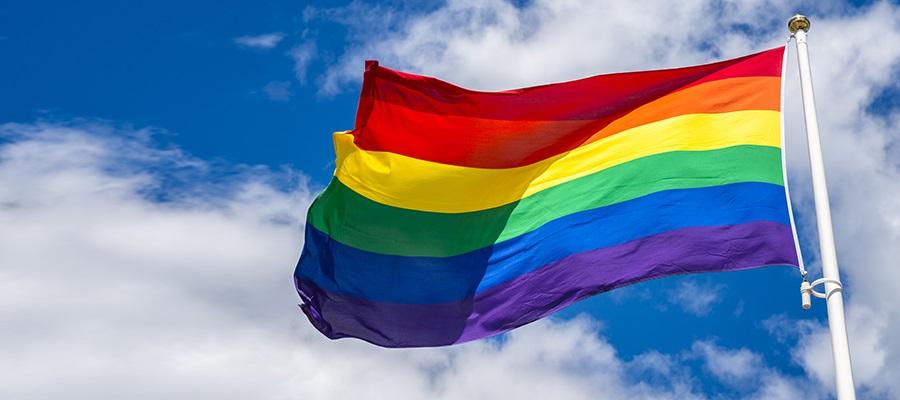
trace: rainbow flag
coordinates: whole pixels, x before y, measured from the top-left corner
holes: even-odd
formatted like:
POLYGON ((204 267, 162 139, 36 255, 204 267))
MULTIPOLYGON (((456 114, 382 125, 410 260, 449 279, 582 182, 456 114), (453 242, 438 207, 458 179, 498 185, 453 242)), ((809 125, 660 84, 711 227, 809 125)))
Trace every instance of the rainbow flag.
POLYGON ((395 71, 367 61, 354 130, 334 134, 336 161, 334 178, 309 209, 304 248, 294 276, 304 312, 314 326, 329 338, 356 337, 381 346, 406 347, 447 345, 487 337, 529 323, 587 296, 648 279, 686 273, 739 270, 771 265, 798 266, 798 254, 783 169, 780 108, 783 47, 735 59, 685 68, 594 76, 574 81, 500 92, 471 91, 433 78, 395 71))

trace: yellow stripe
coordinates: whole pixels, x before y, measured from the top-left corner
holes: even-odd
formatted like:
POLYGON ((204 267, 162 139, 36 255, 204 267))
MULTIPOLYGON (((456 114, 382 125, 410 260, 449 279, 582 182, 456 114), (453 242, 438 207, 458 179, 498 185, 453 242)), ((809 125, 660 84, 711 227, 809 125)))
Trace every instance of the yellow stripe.
POLYGON ((475 211, 504 205, 548 188, 634 159, 665 152, 681 150, 709 150, 745 144, 780 147, 780 131, 779 112, 768 110, 748 110, 714 114, 686 114, 629 129, 564 153, 527 166, 503 169, 487 169, 456 166, 421 160, 393 153, 362 150, 355 146, 352 135, 348 133, 335 133, 334 138, 337 160, 335 175, 340 181, 358 193, 380 203, 396 207, 425 211, 455 213, 475 211))

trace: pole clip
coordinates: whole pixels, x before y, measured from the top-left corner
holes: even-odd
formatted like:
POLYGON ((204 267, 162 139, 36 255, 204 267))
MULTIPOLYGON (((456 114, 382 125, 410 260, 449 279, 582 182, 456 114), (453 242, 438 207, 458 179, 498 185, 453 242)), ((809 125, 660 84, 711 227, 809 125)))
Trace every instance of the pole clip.
POLYGON ((842 291, 842 284, 839 280, 830 278, 823 278, 817 279, 810 283, 806 279, 805 274, 804 274, 800 289, 802 306, 805 310, 811 308, 811 296, 824 299, 831 295, 833 293, 842 291), (826 283, 832 283, 834 286, 828 293, 815 291, 815 286, 824 285, 826 283))

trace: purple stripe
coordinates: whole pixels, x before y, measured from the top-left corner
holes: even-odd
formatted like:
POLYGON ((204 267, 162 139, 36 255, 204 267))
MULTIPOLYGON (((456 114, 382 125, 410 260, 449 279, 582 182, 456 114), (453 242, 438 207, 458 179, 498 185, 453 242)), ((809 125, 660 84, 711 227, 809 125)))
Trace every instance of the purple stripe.
POLYGON ((787 225, 771 222, 755 222, 739 225, 680 229, 636 240, 620 245, 576 254, 542 267, 464 301, 438 304, 400 304, 371 302, 344 295, 325 292, 306 280, 297 280, 297 286, 305 303, 302 308, 314 325, 329 338, 356 337, 385 347, 412 347, 444 345, 469 341, 497 334, 534 321, 588 296, 644 280, 678 274, 717 271, 730 271, 772 265, 798 265, 791 229, 787 225))

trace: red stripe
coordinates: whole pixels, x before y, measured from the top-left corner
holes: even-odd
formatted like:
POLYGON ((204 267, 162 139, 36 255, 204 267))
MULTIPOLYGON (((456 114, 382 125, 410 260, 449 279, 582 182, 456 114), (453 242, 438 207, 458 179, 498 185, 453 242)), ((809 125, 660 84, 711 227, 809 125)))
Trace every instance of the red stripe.
POLYGON ((780 110, 780 79, 773 77, 742 77, 712 81, 674 92, 648 103, 605 125, 605 120, 517 121, 477 118, 451 115, 441 115, 413 110, 386 102, 376 102, 365 126, 365 137, 373 147, 386 147, 393 152, 420 159, 461 166, 487 168, 507 168, 527 165, 634 127, 684 114, 703 113, 720 113, 744 110, 780 110))
POLYGON ((482 168, 505 168, 527 164, 577 147, 608 124, 640 106, 672 92, 704 82, 736 77, 781 76, 781 60, 784 48, 780 47, 752 55, 711 64, 675 69, 602 75, 569 82, 498 92, 481 92, 465 89, 434 78, 405 73, 382 67, 375 62, 367 62, 366 70, 354 134, 357 146, 365 150, 386 151, 441 163, 482 168), (404 108, 416 112, 403 112, 404 108))

